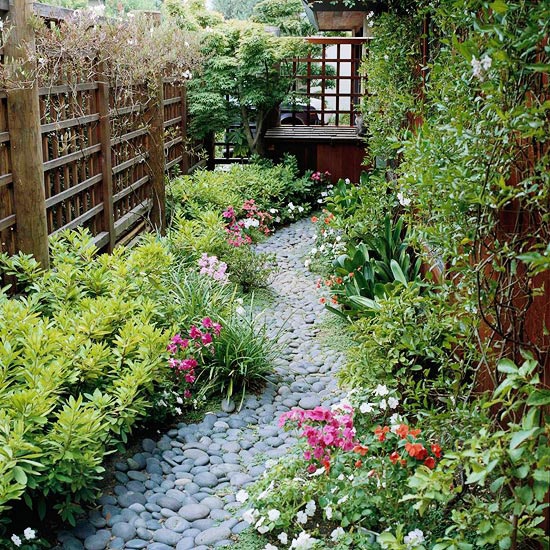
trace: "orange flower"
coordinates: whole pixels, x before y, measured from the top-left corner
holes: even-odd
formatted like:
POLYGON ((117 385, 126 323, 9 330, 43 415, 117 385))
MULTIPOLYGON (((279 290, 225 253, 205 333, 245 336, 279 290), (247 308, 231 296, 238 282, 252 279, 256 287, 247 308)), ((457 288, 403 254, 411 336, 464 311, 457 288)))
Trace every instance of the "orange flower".
POLYGON ((338 300, 337 297, 333 296, 331 299, 331 302, 334 304, 338 304, 338 300))
POLYGON ((419 460, 423 460, 427 458, 428 452, 421 443, 407 443, 405 446, 406 451, 408 452, 410 456, 419 460))
POLYGON ((391 429, 387 426, 383 427, 379 426, 375 428, 374 432, 375 434, 378 438, 380 442, 382 442, 386 439, 386 435, 390 430, 391 429))
POLYGON ((395 433, 402 439, 405 439, 407 436, 409 432, 409 430, 407 425, 401 424, 397 429, 395 433))
POLYGON ((399 453, 396 451, 392 452, 389 457, 391 462, 395 465, 399 459, 400 457, 399 453))
POLYGON ((429 457, 424 461, 424 465, 428 467, 429 469, 433 469, 435 466, 435 460, 433 457, 429 457))
POLYGON ((333 283, 332 280, 328 279, 325 281, 325 285, 328 287, 331 287, 333 283))
POLYGON ((330 224, 331 220, 331 218, 330 217, 326 217, 324 220, 325 225, 326 224, 330 224))
POLYGON ((327 298, 323 297, 321 299, 320 297, 319 303, 324 304, 326 303, 326 299, 327 298))
POLYGON ((357 445, 353 448, 353 452, 354 452, 362 456, 364 456, 366 455, 368 451, 368 447, 363 445, 359 445, 361 444, 357 445))
POLYGON ((410 430, 409 434, 416 438, 417 437, 420 435, 421 431, 420 429, 413 429, 415 430, 410 430))
POLYGON ((318 218, 317 216, 313 216, 311 219, 312 223, 316 223, 318 222, 318 218))
POLYGON ((343 282, 343 281, 342 277, 337 277, 335 280, 337 284, 342 284, 343 282))
POLYGON ((438 444, 432 444, 431 447, 432 452, 435 456, 435 457, 439 459, 440 458, 442 453, 441 448, 438 444))
POLYGON ((355 466, 356 468, 360 468, 362 466, 362 462, 360 459, 355 462, 355 466))

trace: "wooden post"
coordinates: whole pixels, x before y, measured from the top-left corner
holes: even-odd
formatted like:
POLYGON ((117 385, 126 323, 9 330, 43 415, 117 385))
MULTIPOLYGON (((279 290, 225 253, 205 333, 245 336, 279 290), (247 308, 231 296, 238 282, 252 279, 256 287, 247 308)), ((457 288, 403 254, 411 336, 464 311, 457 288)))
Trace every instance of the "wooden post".
POLYGON ((149 125, 150 140, 149 161, 151 174, 152 192, 152 197, 153 203, 151 213, 151 221, 154 228, 162 234, 164 234, 165 228, 166 208, 165 201, 165 177, 164 126, 164 104, 163 79, 161 75, 157 80, 156 85, 156 89, 152 91, 146 118, 149 125))
POLYGON ((188 129, 187 125, 188 121, 187 100, 187 87, 185 83, 180 87, 181 93, 181 109, 182 123, 181 127, 182 131, 182 157, 181 166, 182 174, 187 175, 190 167, 189 154, 188 145, 189 147, 188 138, 188 129))
POLYGON ((115 246, 116 238, 114 226, 114 215, 113 192, 111 139, 110 118, 109 110, 110 106, 110 92, 108 79, 102 62, 99 66, 98 76, 97 105, 100 118, 99 123, 99 138, 101 145, 101 154, 100 158, 102 175, 102 193, 103 209, 102 230, 109 234, 109 238, 107 246, 108 252, 112 252, 115 246))
POLYGON ((36 59, 36 49, 34 32, 31 23, 33 12, 33 0, 9 0, 9 16, 12 27, 4 51, 8 76, 7 91, 7 109, 14 193, 14 208, 16 217, 17 239, 17 247, 22 252, 32 254, 44 269, 49 267, 48 233, 46 217, 45 194, 38 87, 35 78, 36 60, 29 60, 29 53, 36 59))

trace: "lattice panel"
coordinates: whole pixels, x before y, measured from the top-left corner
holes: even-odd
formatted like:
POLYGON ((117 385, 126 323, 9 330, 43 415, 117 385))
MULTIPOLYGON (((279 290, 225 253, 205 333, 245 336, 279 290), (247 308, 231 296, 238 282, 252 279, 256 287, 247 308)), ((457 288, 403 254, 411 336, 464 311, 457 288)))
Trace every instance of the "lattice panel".
POLYGON ((100 230, 100 222, 103 209, 101 187, 102 177, 100 160, 101 146, 99 131, 99 116, 97 110, 97 85, 93 83, 70 86, 58 86, 40 90, 40 109, 42 129, 42 148, 44 160, 44 171, 48 232, 52 234, 62 229, 80 226, 88 227, 95 236, 100 230))
POLYGON ((7 117, 7 101, 5 93, 1 93, 0 96, 0 253, 5 252, 11 255, 16 252, 15 236, 16 224, 14 205, 14 197, 11 171, 10 152, 10 148, 7 117))
POLYGON ((184 120, 185 107, 183 103, 185 99, 182 96, 182 89, 169 82, 164 82, 164 119, 165 141, 166 169, 169 170, 177 165, 182 165, 185 145, 183 140, 184 132, 183 128, 184 120))

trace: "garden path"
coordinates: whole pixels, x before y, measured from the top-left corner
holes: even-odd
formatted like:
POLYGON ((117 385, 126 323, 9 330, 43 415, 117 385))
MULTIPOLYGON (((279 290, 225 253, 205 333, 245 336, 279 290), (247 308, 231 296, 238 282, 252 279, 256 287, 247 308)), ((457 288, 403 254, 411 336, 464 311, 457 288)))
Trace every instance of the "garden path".
POLYGON ((312 227, 307 219, 282 229, 257 247, 258 251, 276 253, 279 270, 271 284, 274 301, 263 314, 272 337, 279 335, 283 350, 276 363, 275 371, 261 395, 246 397, 241 411, 230 413, 221 411, 207 414, 198 424, 182 424, 166 433, 157 441, 146 439, 141 443, 143 451, 116 465, 114 494, 103 494, 94 510, 72 530, 59 533, 59 548, 66 550, 140 549, 159 550, 202 550, 231 545, 236 535, 249 525, 241 519, 241 505, 235 499, 236 492, 264 473, 267 460, 283 456, 294 442, 293 436, 277 427, 278 416, 295 406, 309 410, 321 404, 329 405, 338 399, 334 372, 344 360, 342 355, 324 345, 318 324, 324 313, 315 291, 314 276, 305 269, 303 261, 311 243, 312 227))

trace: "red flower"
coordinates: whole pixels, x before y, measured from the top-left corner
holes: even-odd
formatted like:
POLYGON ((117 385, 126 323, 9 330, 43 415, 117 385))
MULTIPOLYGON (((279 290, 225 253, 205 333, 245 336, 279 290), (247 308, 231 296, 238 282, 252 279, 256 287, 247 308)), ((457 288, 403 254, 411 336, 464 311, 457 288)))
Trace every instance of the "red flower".
POLYGON ((423 460, 428 456, 428 452, 421 443, 407 443, 405 446, 406 451, 408 452, 410 456, 419 460, 423 460))
POLYGON ((362 466, 362 462, 361 460, 357 460, 355 463, 355 467, 358 468, 360 468, 362 466))
POLYGON ((327 474, 330 472, 330 460, 329 458, 325 458, 323 461, 323 465, 327 474))
POLYGON ((407 436, 409 432, 409 429, 407 425, 401 424, 397 429, 395 433, 402 439, 405 439, 407 436))
POLYGON ((435 460, 433 457, 429 457, 424 461, 424 465, 428 467, 429 469, 433 469, 435 466, 435 460))
POLYGON ((392 452, 389 457, 391 462, 395 465, 399 459, 400 457, 399 453, 396 451, 392 452))
POLYGON ((386 435, 390 430, 391 429, 387 426, 383 427, 379 426, 375 428, 374 432, 375 434, 378 438, 380 442, 382 442, 386 439, 386 435))
POLYGON ((409 434, 416 438, 419 434, 420 436, 421 430, 419 429, 413 429, 415 430, 410 430, 409 434))
POLYGON ((432 444, 431 447, 432 452, 435 456, 435 457, 439 459, 440 458, 442 453, 441 448, 438 444, 432 444))
POLYGON ((359 445, 361 444, 357 445, 353 448, 353 452, 354 452, 362 456, 364 456, 366 455, 368 451, 368 447, 363 445, 359 445))

